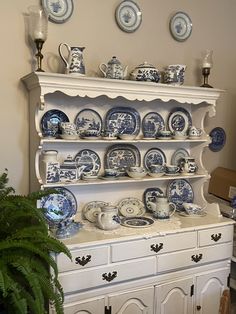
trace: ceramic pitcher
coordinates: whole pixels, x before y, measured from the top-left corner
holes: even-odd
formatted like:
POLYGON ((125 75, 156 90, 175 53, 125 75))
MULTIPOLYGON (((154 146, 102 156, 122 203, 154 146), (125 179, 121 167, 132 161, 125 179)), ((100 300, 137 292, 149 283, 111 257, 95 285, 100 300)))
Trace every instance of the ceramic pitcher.
POLYGON ((98 227, 104 230, 110 230, 117 229, 119 226, 120 228, 120 219, 118 215, 118 211, 117 207, 109 205, 103 207, 97 217, 97 223, 98 227))
POLYGON ((83 58, 83 49, 84 51, 85 47, 71 47, 66 43, 61 43, 58 48, 59 54, 63 61, 66 67, 65 72, 67 74, 71 74, 84 75, 85 73, 85 68, 83 58), (63 47, 65 47, 68 53, 68 55, 67 60, 64 56, 62 51, 63 47))
POLYGON ((176 209, 176 205, 174 203, 170 202, 167 201, 169 200, 165 197, 159 197, 156 199, 156 203, 150 202, 149 203, 153 211, 153 214, 154 218, 163 219, 169 219, 174 213, 176 209))

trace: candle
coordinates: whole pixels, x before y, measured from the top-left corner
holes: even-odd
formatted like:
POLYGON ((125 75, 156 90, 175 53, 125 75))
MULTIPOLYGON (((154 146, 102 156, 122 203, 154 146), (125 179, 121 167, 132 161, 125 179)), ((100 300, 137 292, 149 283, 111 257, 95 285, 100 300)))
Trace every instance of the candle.
POLYGON ((202 65, 203 67, 204 68, 211 68, 211 63, 206 61, 205 62, 204 61, 202 65))
POLYGON ((44 41, 46 37, 45 33, 39 30, 35 30, 34 33, 34 39, 40 39, 44 41))

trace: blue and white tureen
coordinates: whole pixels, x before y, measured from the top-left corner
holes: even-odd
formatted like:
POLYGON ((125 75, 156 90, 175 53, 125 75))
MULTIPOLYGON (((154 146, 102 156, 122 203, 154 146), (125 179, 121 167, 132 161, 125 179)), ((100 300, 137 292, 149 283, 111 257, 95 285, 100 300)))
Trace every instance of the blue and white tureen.
POLYGON ((144 63, 137 66, 130 74, 130 79, 132 80, 141 81, 156 82, 156 83, 160 81, 160 74, 157 68, 145 61, 144 63))

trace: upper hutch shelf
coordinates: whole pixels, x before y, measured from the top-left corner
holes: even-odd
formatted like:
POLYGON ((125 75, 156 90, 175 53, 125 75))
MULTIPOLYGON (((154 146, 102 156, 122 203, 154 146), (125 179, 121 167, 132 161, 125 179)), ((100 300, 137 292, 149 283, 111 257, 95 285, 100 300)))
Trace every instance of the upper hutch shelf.
POLYGON ((39 89, 40 96, 43 108, 44 100, 44 95, 58 91, 59 91, 70 96, 78 96, 83 97, 87 96, 93 98, 104 95, 112 99, 121 96, 129 100, 150 101, 159 99, 165 102, 172 100, 175 100, 180 103, 201 104, 199 103, 206 102, 214 106, 220 94, 224 90, 210 88, 206 88, 186 86, 173 86, 160 83, 144 82, 139 82, 127 80, 120 80, 90 77, 75 76, 71 75, 53 73, 37 72, 33 72, 22 78, 28 90, 39 89))

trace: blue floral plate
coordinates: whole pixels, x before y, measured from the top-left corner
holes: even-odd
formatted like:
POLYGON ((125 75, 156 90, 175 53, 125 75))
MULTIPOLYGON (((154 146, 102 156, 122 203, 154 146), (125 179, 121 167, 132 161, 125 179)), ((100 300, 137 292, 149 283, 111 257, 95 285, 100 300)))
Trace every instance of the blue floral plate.
POLYGON ((209 145, 209 149, 213 151, 213 152, 217 152, 221 150, 224 146, 226 141, 226 134, 223 128, 219 127, 217 127, 213 129, 212 130, 209 134, 212 140, 212 141, 209 145))

